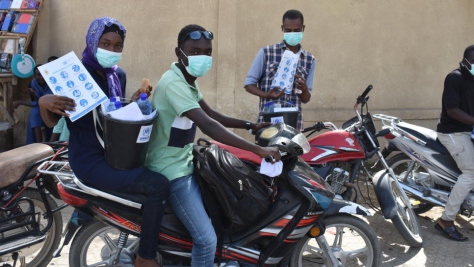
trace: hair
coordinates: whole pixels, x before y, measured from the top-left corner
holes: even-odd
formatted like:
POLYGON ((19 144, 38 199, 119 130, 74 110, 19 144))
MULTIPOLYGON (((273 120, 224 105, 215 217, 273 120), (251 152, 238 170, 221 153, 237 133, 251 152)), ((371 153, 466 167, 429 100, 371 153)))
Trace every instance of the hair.
POLYGON ((467 60, 467 58, 471 52, 474 52, 474 45, 471 45, 467 47, 464 52, 463 57, 464 58, 466 58, 467 60))
POLYGON ((292 20, 300 18, 303 25, 304 23, 304 19, 303 15, 300 11, 292 9, 285 12, 282 19, 282 23, 284 23, 284 20, 287 19, 288 19, 292 20))
POLYGON ((101 35, 101 36, 109 32, 113 32, 119 34, 124 41, 125 37, 125 33, 120 28, 117 24, 113 24, 109 26, 105 26, 103 31, 101 35))
POLYGON ((195 24, 191 24, 182 28, 178 36, 178 47, 182 47, 181 46, 186 40, 189 36, 186 35, 189 33, 195 31, 206 31, 203 27, 195 24))
POLYGON ((56 56, 50 56, 47 60, 47 62, 50 62, 55 60, 59 58, 56 56))

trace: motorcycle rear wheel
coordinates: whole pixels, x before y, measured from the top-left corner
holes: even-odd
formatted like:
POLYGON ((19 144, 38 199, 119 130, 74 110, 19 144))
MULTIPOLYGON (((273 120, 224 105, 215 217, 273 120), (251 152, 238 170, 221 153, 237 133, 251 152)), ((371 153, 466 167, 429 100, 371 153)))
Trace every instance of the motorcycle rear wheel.
POLYGON ((394 225, 400 234, 411 247, 417 247, 421 246, 423 241, 421 227, 418 221, 415 213, 411 207, 410 201, 406 195, 397 183, 398 181, 393 177, 390 183, 391 190, 396 202, 397 206, 397 213, 391 220, 394 225))
MULTIPOLYGON (((387 161, 387 163, 393 170, 397 178, 404 176, 407 170, 409 165, 412 161, 409 157, 402 153, 394 156, 387 161)), ((426 212, 432 209, 434 205, 428 203, 414 198, 410 198, 410 201, 413 207, 413 211, 418 215, 426 212)), ((420 166, 413 171, 422 172, 429 173, 424 167, 420 166)), ((412 172, 411 176, 415 175, 412 172)), ((399 179, 400 183, 402 181, 399 179)))
MULTIPOLYGON (((60 242, 62 231, 62 217, 60 212, 56 212, 53 216, 53 224, 47 233, 47 237, 41 245, 40 249, 34 253, 25 257, 19 258, 16 266, 21 267, 47 267, 52 258, 53 253, 58 247, 60 242)), ((26 188, 24 192, 20 196, 20 198, 28 198, 32 200, 34 204, 35 212, 39 213, 39 220, 40 230, 44 229, 47 224, 47 219, 43 218, 43 216, 46 212, 46 207, 38 190, 31 188, 26 188)), ((52 210, 58 207, 56 203, 49 195, 46 195, 47 200, 52 210)), ((20 202, 19 205, 22 210, 27 210, 29 205, 20 202)), ((9 263, 12 264, 12 262, 4 262, 5 264, 9 263)))
POLYGON ((114 266, 129 267, 133 267, 134 255, 138 248, 138 238, 130 235, 119 257, 120 261, 117 265, 112 264, 116 249, 120 232, 117 228, 107 225, 99 221, 83 226, 79 231, 74 238, 70 248, 69 261, 70 267, 104 266, 110 267, 114 266))
MULTIPOLYGON (((374 267, 380 265, 382 251, 377 237, 373 229, 363 220, 354 216, 342 214, 338 214, 324 219, 326 230, 324 236, 331 247, 331 251, 343 266, 370 266, 374 267)), ((289 267, 303 267, 324 266, 324 255, 315 238, 305 236, 299 242, 295 248, 290 261, 289 267)))

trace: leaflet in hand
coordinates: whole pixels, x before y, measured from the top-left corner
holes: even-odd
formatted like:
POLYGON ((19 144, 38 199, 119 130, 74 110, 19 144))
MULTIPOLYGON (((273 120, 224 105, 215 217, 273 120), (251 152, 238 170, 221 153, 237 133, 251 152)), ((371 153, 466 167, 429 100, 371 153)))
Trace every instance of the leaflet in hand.
POLYGON ((71 52, 51 62, 38 67, 38 69, 48 85, 55 95, 65 96, 75 100, 76 104, 75 111, 65 111, 70 114, 71 121, 75 121, 94 109, 103 102, 107 100, 107 97, 95 81, 74 52, 71 52))
POLYGON ((298 63, 300 53, 293 53, 291 50, 287 49, 283 54, 279 65, 276 73, 272 82, 271 88, 280 86, 280 91, 283 90, 285 91, 285 94, 291 94, 293 89, 294 77, 298 63))

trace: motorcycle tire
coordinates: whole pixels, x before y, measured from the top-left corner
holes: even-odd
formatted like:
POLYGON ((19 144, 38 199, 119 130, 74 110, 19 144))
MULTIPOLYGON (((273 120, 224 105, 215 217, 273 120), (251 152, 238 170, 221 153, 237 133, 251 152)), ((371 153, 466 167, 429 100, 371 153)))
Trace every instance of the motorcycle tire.
MULTIPOLYGON (((112 251, 116 248, 120 231, 116 228, 105 224, 99 221, 95 221, 82 227, 76 234, 70 247, 69 260, 70 267, 97 266, 117 266, 109 264, 113 255, 112 251)), ((136 249, 138 249, 137 238, 130 235, 126 244, 119 257, 120 261, 119 265, 133 267, 134 254, 136 249)))
MULTIPOLYGON (((382 252, 380 244, 376 234, 369 224, 361 219, 354 216, 343 214, 338 214, 324 219, 326 229, 324 236, 331 247, 335 257, 339 260, 341 266, 369 266, 373 267, 380 266, 382 252), (364 254, 359 254, 360 251, 364 251, 364 254), (352 252, 358 251, 356 254, 352 252)), ((291 257, 289 267, 302 267, 325 266, 323 252, 319 247, 316 239, 305 235, 296 246, 291 257)))
MULTIPOLYGON (((388 165, 393 169, 394 173, 398 176, 407 170, 408 166, 412 161, 409 157, 402 153, 394 156, 390 158, 387 162, 388 165)), ((415 199, 414 198, 412 202, 413 210, 417 215, 418 215, 426 212, 430 210, 435 206, 421 200, 415 199)), ((427 169, 425 172, 428 173, 427 169)), ((424 168, 420 166, 419 168, 424 168)))
MULTIPOLYGON (((53 223, 50 229, 47 233, 47 236, 39 250, 33 254, 19 259, 17 265, 17 266, 38 267, 46 267, 50 262, 54 252, 58 247, 61 239, 62 229, 62 217, 60 212, 56 212, 53 216, 53 223)), ((33 188, 26 188, 24 192, 20 196, 20 198, 29 198, 34 202, 35 211, 40 213, 39 217, 40 231, 47 225, 47 220, 43 216, 46 212, 46 206, 45 206, 38 190, 33 188)), ((47 194, 46 197, 52 210, 56 209, 58 207, 55 201, 47 194)), ((21 201, 19 206, 22 207, 21 201)))
POLYGON ((400 234, 411 247, 420 247, 423 241, 421 227, 418 221, 415 213, 411 207, 410 201, 404 192, 399 185, 395 177, 390 177, 391 181, 390 184, 391 190, 397 204, 397 213, 391 220, 394 225, 400 234))

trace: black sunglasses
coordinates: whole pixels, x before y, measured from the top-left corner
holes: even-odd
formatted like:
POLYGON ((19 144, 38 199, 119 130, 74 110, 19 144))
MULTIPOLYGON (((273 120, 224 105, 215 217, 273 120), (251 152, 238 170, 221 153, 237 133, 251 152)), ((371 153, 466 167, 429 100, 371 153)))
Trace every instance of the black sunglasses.
POLYGON ((203 35, 206 39, 211 40, 213 39, 213 33, 209 31, 193 31, 188 33, 187 33, 184 39, 185 41, 188 36, 193 40, 200 40, 203 35))

